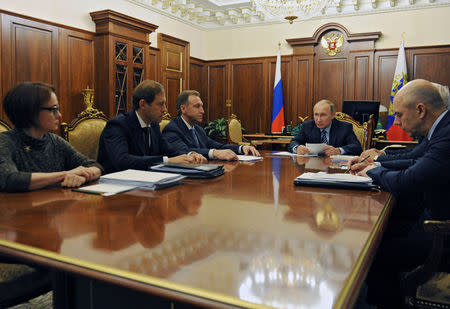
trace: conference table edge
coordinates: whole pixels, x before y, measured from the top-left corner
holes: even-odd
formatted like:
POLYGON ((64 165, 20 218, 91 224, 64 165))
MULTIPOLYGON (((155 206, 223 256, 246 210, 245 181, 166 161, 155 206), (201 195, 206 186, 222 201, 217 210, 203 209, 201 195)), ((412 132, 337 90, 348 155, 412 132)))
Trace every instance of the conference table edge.
POLYGON ((115 285, 123 287, 165 298, 202 307, 215 308, 249 308, 260 309, 273 308, 264 305, 247 302, 237 298, 175 283, 166 280, 122 270, 112 267, 89 262, 41 249, 0 239, 0 253, 17 259, 31 266, 36 265, 52 270, 60 271, 106 282, 115 285))

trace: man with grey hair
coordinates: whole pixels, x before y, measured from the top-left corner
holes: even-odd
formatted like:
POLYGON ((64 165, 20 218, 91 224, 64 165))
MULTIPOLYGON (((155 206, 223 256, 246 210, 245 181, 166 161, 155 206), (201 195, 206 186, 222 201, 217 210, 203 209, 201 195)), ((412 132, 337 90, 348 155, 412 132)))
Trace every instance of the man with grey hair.
POLYGON ((362 157, 351 160, 349 164, 352 173, 371 178, 385 190, 397 196, 401 195, 405 196, 422 193, 419 202, 424 209, 420 217, 409 221, 398 217, 390 221, 367 280, 369 287, 368 295, 369 302, 389 300, 389 304, 377 304, 382 306, 386 305, 395 306, 401 304, 398 277, 399 272, 409 271, 425 261, 428 252, 432 241, 430 236, 423 231, 423 221, 428 219, 441 220, 450 220, 450 209, 449 205, 450 197, 449 185, 450 181, 450 114, 439 93, 430 81, 422 80, 413 80, 407 84, 398 92, 394 99, 395 123, 411 135, 418 136, 425 136, 425 147, 423 153, 416 158, 407 160, 395 160, 383 163, 383 166, 378 166, 373 163, 359 163, 362 157))
POLYGON ((323 143, 327 144, 323 151, 326 156, 342 154, 359 155, 363 149, 354 132, 351 124, 334 119, 335 113, 334 104, 328 100, 321 100, 314 105, 314 120, 307 121, 302 124, 300 131, 291 142, 288 147, 289 151, 300 155, 309 153, 309 151, 304 144, 309 143, 323 143))
POLYGON ((202 127, 198 125, 203 119, 204 112, 203 105, 199 92, 192 90, 185 90, 177 97, 177 104, 178 116, 173 119, 166 126, 163 131, 163 135, 171 145, 175 149, 182 152, 196 152, 207 158, 212 159, 225 160, 229 161, 238 159, 237 154, 251 155, 260 156, 259 152, 252 146, 242 146, 227 144, 222 144, 213 140, 207 136, 205 131, 202 127))

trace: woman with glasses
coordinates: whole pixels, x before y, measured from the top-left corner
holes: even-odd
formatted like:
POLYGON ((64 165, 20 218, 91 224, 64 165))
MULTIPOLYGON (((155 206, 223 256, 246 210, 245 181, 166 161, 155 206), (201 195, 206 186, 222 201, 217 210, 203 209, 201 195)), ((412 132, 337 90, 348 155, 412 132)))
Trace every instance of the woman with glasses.
POLYGON ((60 185, 64 187, 76 187, 90 181, 98 179, 101 174, 101 166, 78 152, 62 138, 50 132, 58 129, 61 116, 57 99, 54 88, 42 83, 28 82, 19 84, 8 92, 3 101, 3 107, 6 114, 14 125, 14 129, 0 134, 0 191, 16 192, 34 190, 50 186, 60 185))

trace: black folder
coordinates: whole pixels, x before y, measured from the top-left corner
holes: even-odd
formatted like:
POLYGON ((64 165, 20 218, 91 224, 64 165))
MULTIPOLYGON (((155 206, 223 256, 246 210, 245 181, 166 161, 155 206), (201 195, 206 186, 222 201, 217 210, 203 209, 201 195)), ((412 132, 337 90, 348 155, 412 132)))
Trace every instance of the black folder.
POLYGON ((372 183, 368 183, 346 182, 342 181, 338 182, 333 182, 313 180, 309 180, 296 178, 293 183, 298 186, 314 187, 333 188, 338 189, 361 190, 374 191, 378 192, 382 190, 379 186, 372 183))
POLYGON ((217 177, 224 174, 225 170, 224 171, 223 165, 217 164, 187 164, 179 163, 165 163, 150 167, 152 171, 175 173, 181 174, 189 178, 202 178, 204 179, 217 177))

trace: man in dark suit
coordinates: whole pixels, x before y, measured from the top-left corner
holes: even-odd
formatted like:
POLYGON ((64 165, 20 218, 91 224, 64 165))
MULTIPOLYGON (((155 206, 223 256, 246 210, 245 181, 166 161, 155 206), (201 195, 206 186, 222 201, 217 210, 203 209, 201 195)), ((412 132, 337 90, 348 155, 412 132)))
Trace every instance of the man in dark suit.
POLYGON ((300 155, 309 153, 309 151, 304 144, 309 143, 323 143, 327 144, 323 151, 327 156, 340 154, 357 155, 361 153, 362 149, 361 145, 353 131, 353 128, 351 124, 334 119, 335 114, 334 105, 330 100, 321 100, 315 104, 313 111, 314 113, 314 121, 312 120, 303 123, 300 131, 288 146, 289 151, 300 155))
MULTIPOLYGON (((398 217, 391 219, 368 277, 369 291, 369 300, 375 300, 390 299, 390 305, 400 305, 399 282, 392 275, 404 271, 410 271, 416 266, 423 263, 429 251, 431 243, 431 237, 423 231, 423 221, 428 219, 445 220, 450 219, 450 208, 448 207, 450 199, 449 187, 450 179, 450 115, 438 91, 430 82, 423 80, 414 80, 409 83, 398 92, 394 99, 395 124, 399 125, 412 136, 424 136, 425 138, 413 158, 387 161, 378 163, 359 163, 360 158, 355 158, 349 163, 352 173, 364 176, 370 177, 384 189, 396 195, 411 195, 421 191, 422 214, 410 221, 398 217)), ((378 305, 388 305, 382 303, 378 305)))
POLYGON ((149 170, 149 166, 165 162, 182 163, 199 163, 207 161, 202 156, 196 153, 192 153, 188 155, 169 147, 168 143, 164 140, 160 132, 159 123, 167 109, 165 103, 166 100, 164 88, 160 83, 149 80, 145 80, 136 87, 133 93, 133 109, 129 112, 125 114, 121 114, 108 121, 100 137, 98 158, 107 173, 129 169, 149 170))
POLYGON ((207 136, 205 130, 196 123, 202 122, 204 111, 200 95, 197 91, 189 90, 185 90, 177 97, 177 103, 178 117, 176 117, 164 128, 163 133, 164 138, 176 149, 183 152, 189 152, 194 151, 209 159, 228 160, 237 160, 237 154, 251 155, 260 156, 259 152, 252 146, 243 146, 224 144, 217 142, 207 136))

